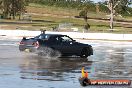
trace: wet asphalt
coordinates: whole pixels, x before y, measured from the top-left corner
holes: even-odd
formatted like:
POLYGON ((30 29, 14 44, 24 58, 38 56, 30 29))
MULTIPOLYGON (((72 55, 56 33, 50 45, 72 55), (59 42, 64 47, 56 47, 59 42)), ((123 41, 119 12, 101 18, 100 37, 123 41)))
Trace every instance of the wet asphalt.
MULTIPOLYGON (((65 57, 61 58, 55 57, 39 56, 35 54, 24 52, 20 52, 18 48, 18 42, 21 40, 2 39, 4 40, 0 40, 0 88, 83 88, 80 84, 79 85, 78 79, 81 75, 81 69, 84 65, 86 71, 88 71, 90 80, 91 79, 127 79, 132 80, 132 42, 126 42, 106 41, 85 40, 78 40, 78 41, 92 45, 94 50, 94 55, 87 58, 88 59, 83 59, 79 57, 74 56, 70 57, 65 57)), ((131 88, 131 84, 130 86, 88 86, 84 88, 131 88)))

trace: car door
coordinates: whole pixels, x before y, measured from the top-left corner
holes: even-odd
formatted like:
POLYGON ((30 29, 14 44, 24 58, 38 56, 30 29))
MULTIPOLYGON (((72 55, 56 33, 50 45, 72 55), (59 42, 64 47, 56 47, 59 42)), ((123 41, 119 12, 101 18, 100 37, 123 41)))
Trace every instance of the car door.
POLYGON ((75 53, 77 48, 75 44, 74 43, 73 39, 72 39, 68 36, 64 35, 60 37, 59 40, 61 43, 61 49, 62 53, 67 54, 74 54, 75 53))
POLYGON ((62 52, 61 49, 62 49, 61 42, 59 40, 59 36, 54 36, 56 35, 52 36, 51 36, 48 43, 48 46, 51 47, 51 48, 59 51, 62 52))

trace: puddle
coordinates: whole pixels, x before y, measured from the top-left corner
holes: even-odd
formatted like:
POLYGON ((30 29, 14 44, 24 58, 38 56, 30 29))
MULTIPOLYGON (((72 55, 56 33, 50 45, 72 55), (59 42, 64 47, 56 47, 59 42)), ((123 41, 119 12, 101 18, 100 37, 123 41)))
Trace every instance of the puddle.
MULTIPOLYGON (((91 79, 128 79, 132 80, 132 58, 131 60, 132 55, 131 54, 132 48, 128 42, 128 47, 126 42, 124 47, 122 44, 122 41, 121 43, 117 43, 103 42, 104 43, 98 41, 94 42, 94 41, 90 43, 94 45, 94 55, 87 58, 88 59, 83 59, 78 57, 72 56, 74 57, 68 57, 58 58, 60 54, 55 54, 58 55, 54 57, 50 57, 50 54, 45 55, 45 53, 49 52, 50 50, 45 52, 41 52, 44 54, 39 56, 37 54, 29 53, 25 53, 19 52, 18 47, 19 46, 10 45, 6 45, 7 42, 7 44, 11 41, 0 41, 0 50, 1 55, 0 60, 1 60, 0 65, 0 72, 1 70, 0 79, 0 84, 1 82, 0 88, 30 88, 28 87, 35 88, 81 88, 81 86, 78 81, 78 79, 81 75, 81 68, 84 67, 88 71, 90 80, 91 79), (117 47, 113 47, 112 43, 113 44, 119 44, 119 46, 117 47), (5 45, 1 45, 3 43, 5 43, 5 45)), ((90 86, 87 88, 128 88, 132 87, 132 86, 90 86)), ((13 41, 13 45, 14 44, 18 41, 13 41)))

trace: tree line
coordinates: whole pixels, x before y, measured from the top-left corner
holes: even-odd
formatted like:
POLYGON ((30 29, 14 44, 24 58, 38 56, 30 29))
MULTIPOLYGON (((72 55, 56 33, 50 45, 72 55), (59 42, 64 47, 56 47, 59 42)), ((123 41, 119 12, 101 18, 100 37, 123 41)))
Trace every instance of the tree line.
MULTIPOLYGON (((96 6, 98 4, 99 6, 99 10, 102 12, 107 12, 108 14, 109 10, 108 7, 105 5, 108 5, 108 2, 107 4, 108 0, 103 2, 99 2, 97 3, 95 4, 93 1, 89 0, 31 0, 31 3, 36 3, 44 5, 59 7, 66 8, 75 8, 79 10, 83 10, 84 8, 88 8, 88 11, 96 12, 96 6)), ((128 5, 132 4, 132 0, 109 0, 109 2, 112 2, 113 4, 114 5, 118 3, 118 5, 115 9, 116 13, 124 15, 128 15, 132 14, 132 8, 128 7, 128 5)))
MULTIPOLYGON (((66 8, 73 8, 79 10, 81 10, 81 14, 85 14, 82 12, 88 12, 93 11, 91 12, 96 12, 96 6, 98 3, 99 9, 101 12, 105 12, 109 13, 109 10, 107 6, 105 5, 108 5, 106 1, 104 2, 98 2, 96 5, 93 1, 89 0, 0 0, 0 13, 4 19, 5 18, 12 17, 14 20, 16 16, 19 16, 20 19, 21 14, 25 12, 26 8, 26 6, 30 3, 35 3, 43 5, 52 6, 66 8)), ((119 5, 115 8, 115 12, 119 14, 123 14, 128 15, 132 14, 132 8, 129 8, 128 5, 131 4, 132 1, 130 0, 108 0, 113 3, 114 6, 117 2, 118 4, 119 5)))

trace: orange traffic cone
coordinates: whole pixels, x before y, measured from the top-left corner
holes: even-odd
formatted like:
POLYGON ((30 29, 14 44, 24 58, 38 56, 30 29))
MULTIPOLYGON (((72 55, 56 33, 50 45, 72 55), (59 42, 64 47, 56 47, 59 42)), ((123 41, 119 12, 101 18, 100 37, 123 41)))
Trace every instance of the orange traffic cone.
POLYGON ((85 74, 85 78, 88 78, 88 72, 86 70, 85 74))

